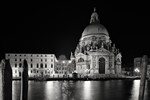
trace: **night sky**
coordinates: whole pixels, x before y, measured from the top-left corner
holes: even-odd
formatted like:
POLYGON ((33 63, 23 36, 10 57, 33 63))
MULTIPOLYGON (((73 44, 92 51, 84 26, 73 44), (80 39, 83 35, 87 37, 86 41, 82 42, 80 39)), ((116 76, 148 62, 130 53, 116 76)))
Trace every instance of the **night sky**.
POLYGON ((0 40, 1 44, 0 51, 0 58, 2 59, 5 53, 34 53, 55 54, 57 57, 62 54, 66 55, 68 59, 70 57, 70 53, 74 51, 78 43, 84 29, 89 24, 91 15, 95 6, 97 10, 96 10, 99 15, 100 23, 105 26, 109 33, 110 38, 112 41, 112 43, 115 43, 117 48, 119 48, 122 54, 123 66, 132 66, 134 57, 140 57, 144 55, 150 56, 150 39, 149 34, 150 18, 148 5, 144 5, 140 4, 137 5, 133 3, 128 5, 124 4, 113 4, 93 2, 88 2, 84 3, 78 2, 68 2, 42 3, 34 3, 26 2, 18 3, 12 2, 14 3, 5 3, 1 9, 2 23, 0 40))

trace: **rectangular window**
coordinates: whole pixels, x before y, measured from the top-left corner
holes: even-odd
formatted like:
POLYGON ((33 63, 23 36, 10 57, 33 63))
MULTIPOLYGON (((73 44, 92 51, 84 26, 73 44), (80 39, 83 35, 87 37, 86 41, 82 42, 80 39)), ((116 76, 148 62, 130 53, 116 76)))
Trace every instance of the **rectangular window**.
POLYGON ((41 63, 43 61, 41 58, 41 63))
POLYGON ((51 62, 53 62, 53 59, 51 59, 51 62))
POLYGON ((14 60, 17 61, 17 59, 14 60))
POLYGON ((31 72, 32 74, 32 69, 31 72))
POLYGON ((17 67, 17 64, 15 64, 15 67, 17 67))
POLYGON ((37 65, 37 69, 39 67, 38 63, 37 65))
POLYGON ((45 64, 45 68, 47 68, 47 64, 45 64))
POLYGON ((32 58, 31 61, 32 63, 32 58))
POLYGON ((15 70, 15 73, 17 73, 17 70, 15 70))
POLYGON ((45 62, 47 62, 47 59, 45 59, 45 62))
POLYGON ((31 65, 31 69, 33 67, 32 63, 31 65))
POLYGON ((20 62, 19 65, 20 69, 22 65, 20 62))
POLYGON ((53 64, 51 64, 51 68, 53 68, 53 64))

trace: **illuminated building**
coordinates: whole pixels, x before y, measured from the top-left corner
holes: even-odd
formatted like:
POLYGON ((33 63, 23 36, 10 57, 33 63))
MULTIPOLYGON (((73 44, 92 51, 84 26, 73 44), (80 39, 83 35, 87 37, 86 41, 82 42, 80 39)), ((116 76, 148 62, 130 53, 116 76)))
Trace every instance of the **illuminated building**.
POLYGON ((12 53, 14 54, 8 53, 6 55, 5 53, 5 58, 10 60, 10 64, 12 68, 13 73, 13 77, 21 77, 22 65, 23 60, 26 59, 28 64, 28 73, 29 77, 41 77, 48 76, 52 74, 54 74, 54 70, 55 62, 56 58, 54 54, 20 54, 16 53, 18 54, 12 53))
POLYGON ((82 74, 120 74, 121 72, 121 62, 122 64, 121 58, 122 56, 118 49, 116 49, 115 44, 112 47, 112 43, 110 39, 109 34, 106 28, 101 24, 97 13, 95 8, 94 11, 91 16, 90 23, 84 30, 75 51, 76 69, 77 73, 82 74))

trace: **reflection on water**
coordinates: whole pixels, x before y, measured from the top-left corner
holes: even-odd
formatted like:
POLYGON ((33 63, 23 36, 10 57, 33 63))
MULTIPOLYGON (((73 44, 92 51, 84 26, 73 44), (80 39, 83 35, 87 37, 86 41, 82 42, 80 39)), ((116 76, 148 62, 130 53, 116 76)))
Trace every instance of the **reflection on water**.
MULTIPOLYGON (((43 82, 29 81, 29 87, 28 92, 29 90, 28 96, 28 100, 138 100, 140 81, 141 80, 111 80, 107 81, 45 81, 43 82)), ((13 100, 20 100, 20 81, 13 81, 13 100)), ((147 81, 146 83, 145 98, 144 100, 150 100, 150 81, 147 81)))
POLYGON ((139 93, 140 81, 141 80, 136 80, 133 82, 133 86, 131 92, 132 95, 130 100, 138 100, 139 93))
POLYGON ((91 93, 92 95, 91 90, 91 81, 86 81, 82 84, 84 84, 83 91, 83 97, 86 99, 92 100, 92 96, 91 93))

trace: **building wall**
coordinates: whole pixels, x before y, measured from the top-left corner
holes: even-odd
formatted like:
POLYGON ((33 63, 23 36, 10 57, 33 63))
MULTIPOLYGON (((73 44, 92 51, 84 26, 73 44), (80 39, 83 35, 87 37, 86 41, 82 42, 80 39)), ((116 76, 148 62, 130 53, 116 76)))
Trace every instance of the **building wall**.
MULTIPOLYGON (((90 55, 85 55, 82 53, 78 53, 80 54, 76 55, 76 69, 77 73, 82 74, 88 74, 86 73, 91 74, 99 74, 99 70, 101 70, 99 64, 99 60, 100 58, 104 58, 105 60, 105 73, 103 74, 114 74, 114 69, 115 71, 114 66, 114 55, 104 52, 94 52, 92 53, 88 54, 90 55), (111 62, 111 67, 110 65, 111 62), (82 59, 84 60, 81 60, 82 59)), ((120 70, 121 66, 120 68, 121 65, 120 65, 117 70, 119 70, 120 72, 121 68, 120 70)))
POLYGON ((28 63, 28 71, 29 77, 45 76, 49 75, 54 74, 55 59, 55 55, 53 54, 20 54, 16 53, 12 54, 13 53, 7 53, 6 55, 5 53, 5 58, 10 60, 10 62, 12 69, 13 73, 13 77, 21 77, 22 67, 23 60, 26 59, 28 63))
POLYGON ((63 75, 72 74, 72 73, 74 70, 73 66, 74 68, 74 66, 72 62, 72 60, 57 60, 56 64, 55 65, 55 74, 62 74, 63 75))

